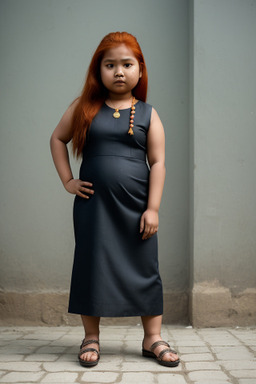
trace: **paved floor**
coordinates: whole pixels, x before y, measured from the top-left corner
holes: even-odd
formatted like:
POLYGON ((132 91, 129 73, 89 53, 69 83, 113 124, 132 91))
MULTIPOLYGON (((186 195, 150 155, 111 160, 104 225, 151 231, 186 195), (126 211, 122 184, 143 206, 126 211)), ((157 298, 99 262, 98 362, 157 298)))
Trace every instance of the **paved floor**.
POLYGON ((22 327, 12 328, 0 327, 0 383, 60 383, 82 383, 159 384, 256 384, 256 329, 242 328, 193 329, 189 327, 176 327, 163 325, 162 332, 163 338, 171 343, 179 352, 182 362, 178 368, 169 368, 161 366, 153 359, 143 358, 141 354, 141 341, 143 337, 143 330, 142 325, 136 326, 101 326, 101 359, 97 366, 89 369, 81 367, 77 361, 78 346, 83 335, 81 327, 60 327, 56 328, 42 327, 22 327))

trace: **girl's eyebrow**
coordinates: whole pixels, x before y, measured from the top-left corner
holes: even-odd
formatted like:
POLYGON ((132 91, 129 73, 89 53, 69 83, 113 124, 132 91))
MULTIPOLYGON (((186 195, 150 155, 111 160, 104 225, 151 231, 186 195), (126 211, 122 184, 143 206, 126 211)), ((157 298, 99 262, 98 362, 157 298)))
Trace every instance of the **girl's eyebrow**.
MULTIPOLYGON (((131 57, 129 57, 121 59, 122 62, 131 61, 135 61, 135 59, 131 57)), ((117 61, 115 59, 107 58, 103 60, 104 64, 106 62, 113 62, 117 61)))

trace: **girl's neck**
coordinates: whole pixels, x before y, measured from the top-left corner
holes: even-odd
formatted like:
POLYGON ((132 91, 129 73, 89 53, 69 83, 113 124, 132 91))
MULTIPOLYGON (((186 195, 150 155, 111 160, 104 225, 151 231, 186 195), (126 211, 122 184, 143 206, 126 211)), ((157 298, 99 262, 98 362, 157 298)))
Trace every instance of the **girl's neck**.
POLYGON ((118 94, 109 92, 107 99, 108 100, 115 102, 127 102, 131 101, 133 96, 131 92, 123 94, 118 94))
POLYGON ((132 100, 133 96, 132 93, 127 94, 123 95, 119 95, 113 94, 110 93, 105 101, 107 105, 111 105, 114 108, 123 108, 130 107, 132 100))

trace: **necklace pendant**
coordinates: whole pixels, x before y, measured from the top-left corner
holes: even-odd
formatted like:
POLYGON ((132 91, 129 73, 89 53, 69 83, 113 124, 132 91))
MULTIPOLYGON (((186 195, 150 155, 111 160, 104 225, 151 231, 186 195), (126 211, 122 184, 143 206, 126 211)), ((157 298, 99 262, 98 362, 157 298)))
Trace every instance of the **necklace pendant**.
POLYGON ((113 117, 117 119, 120 117, 120 113, 119 112, 117 108, 113 114, 113 117))

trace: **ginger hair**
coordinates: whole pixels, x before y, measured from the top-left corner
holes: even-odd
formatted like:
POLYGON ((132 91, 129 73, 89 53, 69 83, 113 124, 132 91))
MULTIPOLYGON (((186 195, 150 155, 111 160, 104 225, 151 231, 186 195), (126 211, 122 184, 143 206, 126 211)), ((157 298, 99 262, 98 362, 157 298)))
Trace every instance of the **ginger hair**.
POLYGON ((81 95, 72 102, 71 105, 77 100, 76 108, 75 106, 72 119, 72 142, 73 154, 79 157, 82 153, 86 138, 87 133, 93 119, 100 109, 108 95, 108 91, 104 86, 101 80, 100 71, 101 62, 107 50, 114 48, 122 44, 124 44, 131 49, 139 64, 142 72, 142 76, 135 87, 132 91, 133 96, 142 101, 146 102, 148 78, 144 57, 136 38, 132 35, 126 32, 113 32, 104 37, 97 48, 93 56, 87 72, 86 80, 82 90, 81 95))

